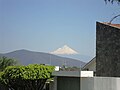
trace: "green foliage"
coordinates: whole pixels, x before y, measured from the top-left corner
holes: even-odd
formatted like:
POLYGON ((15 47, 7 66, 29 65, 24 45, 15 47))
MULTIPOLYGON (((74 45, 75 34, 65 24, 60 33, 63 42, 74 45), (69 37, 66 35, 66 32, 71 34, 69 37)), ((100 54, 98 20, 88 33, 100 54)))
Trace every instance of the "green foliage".
POLYGON ((3 77, 2 79, 3 72, 0 72, 0 83, 3 83, 3 77))
POLYGON ((0 72, 0 90, 8 90, 7 84, 6 84, 4 79, 2 77, 4 73, 5 72, 0 72))
POLYGON ((0 79, 2 83, 3 81, 4 85, 5 85, 11 89, 14 90, 43 90, 44 85, 46 81, 46 80, 51 78, 51 75, 54 70, 54 66, 50 66, 35 64, 30 64, 32 65, 24 66, 8 66, 0 75, 0 79))
POLYGON ((79 71, 80 69, 80 68, 75 66, 71 67, 66 67, 62 66, 64 67, 60 68, 61 71, 79 71))
POLYGON ((11 79, 29 79, 33 80, 38 79, 46 79, 50 78, 52 73, 54 69, 54 67, 52 66, 48 66, 36 64, 30 64, 32 65, 24 66, 10 66, 5 69, 4 74, 4 78, 11 79))
POLYGON ((0 71, 2 71, 8 66, 10 66, 17 65, 17 61, 16 60, 5 57, 0 57, 0 71))
POLYGON ((3 79, 2 78, 3 72, 0 72, 0 83, 3 79))

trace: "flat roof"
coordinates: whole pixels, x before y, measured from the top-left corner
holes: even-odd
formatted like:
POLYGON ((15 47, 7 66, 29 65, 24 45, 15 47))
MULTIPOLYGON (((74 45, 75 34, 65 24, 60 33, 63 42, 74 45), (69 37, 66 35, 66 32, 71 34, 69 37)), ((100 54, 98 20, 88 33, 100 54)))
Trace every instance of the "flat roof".
POLYGON ((71 77, 80 77, 80 71, 60 71, 56 72, 53 72, 52 75, 55 76, 61 76, 64 77, 62 76, 71 77))
POLYGON ((54 76, 61 77, 59 76, 64 77, 93 77, 94 75, 93 76, 93 71, 56 71, 58 72, 53 72, 52 75, 54 76))

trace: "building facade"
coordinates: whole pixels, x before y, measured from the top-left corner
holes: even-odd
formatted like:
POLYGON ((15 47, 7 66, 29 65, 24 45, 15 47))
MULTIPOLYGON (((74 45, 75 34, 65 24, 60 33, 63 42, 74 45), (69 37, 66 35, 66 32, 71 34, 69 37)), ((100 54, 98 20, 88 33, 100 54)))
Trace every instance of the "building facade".
POLYGON ((85 65, 82 67, 82 70, 92 71, 96 72, 96 57, 95 57, 85 65))
POLYGON ((113 24, 101 23, 97 22, 96 27, 96 76, 111 77, 120 77, 120 24, 113 24))

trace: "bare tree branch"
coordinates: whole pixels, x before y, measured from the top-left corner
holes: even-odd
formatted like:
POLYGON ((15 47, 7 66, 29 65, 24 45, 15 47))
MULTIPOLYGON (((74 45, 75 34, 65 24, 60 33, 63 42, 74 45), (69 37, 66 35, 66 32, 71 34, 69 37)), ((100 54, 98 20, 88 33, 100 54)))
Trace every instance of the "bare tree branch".
POLYGON ((120 14, 115 16, 110 20, 109 24, 110 22, 110 25, 112 21, 116 18, 120 16, 120 14))

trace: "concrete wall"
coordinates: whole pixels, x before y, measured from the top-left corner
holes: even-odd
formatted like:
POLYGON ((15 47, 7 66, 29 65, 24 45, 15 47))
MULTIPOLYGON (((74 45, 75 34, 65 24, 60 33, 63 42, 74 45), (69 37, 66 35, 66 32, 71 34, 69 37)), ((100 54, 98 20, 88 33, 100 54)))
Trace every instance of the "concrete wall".
POLYGON ((57 77, 57 90, 80 90, 80 78, 74 77, 57 77))
MULTIPOLYGON (((89 77, 90 78, 81 78, 80 81, 81 85, 80 86, 80 90, 94 90, 94 79, 89 77)), ((96 90, 97 90, 97 89, 96 88, 96 90)))
POLYGON ((50 81, 50 90, 57 90, 57 77, 54 77, 54 79, 51 83, 50 81))
POLYGON ((120 90, 120 84, 119 86, 120 82, 120 78, 105 77, 104 77, 96 77, 92 78, 81 78, 81 89, 79 90, 120 90))
POLYGON ((57 82, 55 81, 54 85, 55 85, 54 88, 50 89, 51 90, 120 90, 120 78, 110 77, 85 77, 87 78, 83 77, 85 78, 79 77, 58 77, 56 78, 57 82), (55 84, 56 82, 58 84, 55 84))
POLYGON ((96 34, 96 74, 97 76, 110 77, 119 77, 120 75, 120 29, 113 26, 112 26, 105 24, 97 22, 96 31, 97 29, 96 34))

